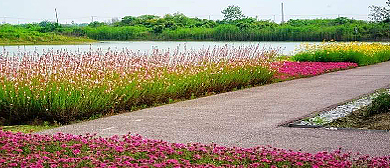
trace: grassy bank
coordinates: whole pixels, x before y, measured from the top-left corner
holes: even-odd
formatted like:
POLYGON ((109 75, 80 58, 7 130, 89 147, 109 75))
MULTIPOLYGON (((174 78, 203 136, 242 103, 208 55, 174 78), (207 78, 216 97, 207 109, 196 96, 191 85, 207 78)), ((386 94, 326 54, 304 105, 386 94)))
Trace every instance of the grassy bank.
POLYGON ((0 45, 26 45, 49 44, 78 44, 94 42, 96 41, 94 40, 83 37, 68 36, 62 35, 52 32, 40 32, 37 30, 24 28, 24 27, 8 25, 0 25, 0 45))

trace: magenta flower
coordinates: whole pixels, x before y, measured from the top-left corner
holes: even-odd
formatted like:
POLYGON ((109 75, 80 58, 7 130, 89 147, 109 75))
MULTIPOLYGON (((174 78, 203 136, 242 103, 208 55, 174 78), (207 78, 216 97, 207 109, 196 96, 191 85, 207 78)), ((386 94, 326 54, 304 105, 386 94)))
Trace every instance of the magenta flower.
POLYGON ((277 73, 276 72, 275 78, 283 80, 293 78, 306 77, 318 75, 328 72, 352 68, 359 66, 355 63, 341 62, 292 62, 284 61, 282 62, 275 62, 271 63, 271 68, 275 69, 277 73))
POLYGON ((130 134, 121 137, 115 136, 108 138, 95 137, 90 135, 82 136, 76 136, 68 134, 46 135, 38 135, 7 132, 0 130, 0 167, 92 167, 296 167, 307 166, 315 168, 320 167, 390 167, 390 157, 378 157, 372 158, 368 156, 353 155, 350 153, 342 153, 340 150, 332 152, 319 152, 315 154, 299 152, 275 148, 268 146, 262 146, 250 148, 230 147, 225 147, 214 144, 206 145, 197 143, 189 144, 170 143, 159 140, 145 139, 138 135, 134 136, 130 134))

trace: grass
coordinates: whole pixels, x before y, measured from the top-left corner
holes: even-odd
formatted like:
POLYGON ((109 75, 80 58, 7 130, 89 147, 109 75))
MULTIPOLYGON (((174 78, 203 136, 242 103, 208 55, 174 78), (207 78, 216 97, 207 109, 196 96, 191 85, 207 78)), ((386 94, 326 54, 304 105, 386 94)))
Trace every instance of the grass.
POLYGON ((1 39, 0 37, 0 45, 62 45, 81 44, 86 44, 90 43, 97 42, 96 40, 88 39, 89 38, 75 37, 70 37, 58 35, 55 36, 61 36, 59 37, 54 39, 48 38, 41 38, 37 40, 16 39, 15 40, 5 39, 1 39))
POLYGON ((17 132, 28 133, 32 133, 42 131, 48 129, 52 129, 58 127, 57 125, 14 125, 10 126, 2 126, 2 129, 5 131, 17 132))
POLYGON ((49 44, 78 44, 95 42, 95 40, 93 40, 83 37, 66 36, 51 32, 44 33, 37 30, 32 30, 28 29, 18 26, 14 26, 6 24, 4 25, 0 25, 0 45, 26 45, 49 44))

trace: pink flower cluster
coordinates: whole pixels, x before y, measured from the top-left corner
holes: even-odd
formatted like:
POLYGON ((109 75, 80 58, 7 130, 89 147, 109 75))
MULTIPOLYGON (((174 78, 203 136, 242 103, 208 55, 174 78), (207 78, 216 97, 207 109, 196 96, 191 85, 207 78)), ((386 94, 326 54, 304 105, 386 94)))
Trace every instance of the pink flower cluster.
POLYGON ((143 138, 138 135, 133 136, 129 134, 121 137, 115 136, 108 138, 95 137, 91 135, 79 136, 58 133, 57 135, 39 135, 7 132, 0 130, 0 167, 112 167, 314 167, 389 167, 390 163, 390 157, 383 157, 371 158, 367 156, 353 156, 348 153, 341 153, 340 151, 330 152, 321 152, 314 154, 297 152, 269 147, 256 147, 250 148, 228 147, 224 147, 213 144, 209 145, 205 145, 197 143, 193 144, 188 144, 170 143, 159 140, 152 140, 143 138))
POLYGON ((270 64, 272 68, 277 70, 276 76, 275 77, 282 80, 291 78, 302 77, 306 77, 318 75, 328 72, 340 70, 345 69, 353 68, 359 66, 355 63, 343 62, 292 62, 285 61, 281 62, 274 62, 270 64))

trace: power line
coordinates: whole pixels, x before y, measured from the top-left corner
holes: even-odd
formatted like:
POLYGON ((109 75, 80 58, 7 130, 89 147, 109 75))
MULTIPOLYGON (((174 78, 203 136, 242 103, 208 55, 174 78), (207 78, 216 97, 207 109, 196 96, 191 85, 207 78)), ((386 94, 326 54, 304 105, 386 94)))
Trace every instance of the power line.
POLYGON ((98 17, 96 16, 91 16, 91 23, 95 22, 94 21, 94 17, 98 17))

